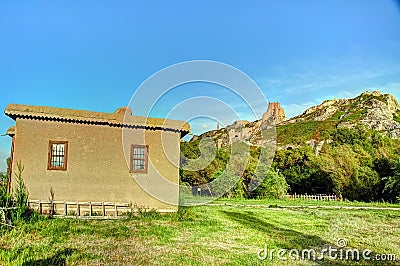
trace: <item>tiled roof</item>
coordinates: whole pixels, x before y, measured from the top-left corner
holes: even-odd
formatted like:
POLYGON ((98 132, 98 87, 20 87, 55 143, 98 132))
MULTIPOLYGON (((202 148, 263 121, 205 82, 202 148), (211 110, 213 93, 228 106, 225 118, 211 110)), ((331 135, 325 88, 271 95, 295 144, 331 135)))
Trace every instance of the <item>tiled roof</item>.
POLYGON ((124 107, 120 108, 113 113, 94 112, 90 111, 78 110, 63 108, 59 108, 43 106, 35 106, 15 104, 9 104, 5 110, 5 114, 14 119, 19 118, 45 120, 64 122, 75 123, 106 125, 120 127, 143 127, 149 129, 162 129, 178 131, 184 133, 190 132, 190 127, 188 123, 183 121, 157 118, 151 118, 140 116, 133 116, 130 107, 124 107))

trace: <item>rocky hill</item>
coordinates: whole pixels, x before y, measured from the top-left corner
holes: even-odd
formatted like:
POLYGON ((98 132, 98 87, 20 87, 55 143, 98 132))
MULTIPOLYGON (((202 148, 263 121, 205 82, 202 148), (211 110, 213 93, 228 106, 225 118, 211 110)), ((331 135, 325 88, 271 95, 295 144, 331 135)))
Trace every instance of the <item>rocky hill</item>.
POLYGON ((322 104, 309 108, 302 114, 281 123, 281 125, 286 125, 306 121, 322 121, 333 120, 337 121, 336 127, 346 127, 351 128, 359 124, 364 125, 372 129, 380 131, 388 135, 393 138, 400 138, 400 106, 395 97, 389 94, 383 94, 378 91, 371 92, 367 91, 352 99, 336 99, 324 101, 322 104))
POLYGON ((208 137, 212 138, 216 143, 218 148, 229 146, 230 144, 235 142, 242 141, 252 146, 264 146, 268 143, 275 141, 275 138, 271 138, 267 139, 262 137, 262 131, 267 132, 274 129, 269 126, 272 124, 278 124, 282 122, 286 121, 286 116, 283 108, 281 107, 279 102, 270 102, 267 111, 263 114, 262 119, 252 122, 245 120, 240 120, 236 121, 231 125, 229 125, 225 128, 219 128, 219 123, 217 126, 217 130, 210 131, 203 134, 199 136, 194 136, 192 141, 194 141, 208 137))
POLYGON ((270 103, 267 110, 261 119, 253 122, 242 120, 233 122, 233 124, 221 129, 207 132, 199 136, 194 136, 193 141, 207 137, 212 138, 217 144, 218 148, 224 147, 240 140, 252 146, 262 146, 268 142, 275 141, 275 139, 266 139, 261 137, 261 129, 265 129, 272 123, 276 123, 277 141, 279 145, 286 145, 298 142, 308 142, 314 139, 318 140, 323 131, 335 128, 342 127, 353 128, 358 125, 364 125, 369 128, 378 131, 395 139, 400 139, 400 106, 395 97, 389 94, 383 94, 379 91, 369 92, 367 91, 356 97, 351 99, 338 99, 328 100, 319 105, 307 109, 302 114, 287 120, 283 109, 279 103, 270 103))
POLYGON ((306 110, 300 115, 286 120, 282 117, 284 113, 279 104, 271 103, 263 118, 254 122, 244 121, 237 121, 225 128, 208 132, 194 138, 189 142, 181 142, 181 151, 186 157, 180 160, 183 167, 189 164, 187 158, 195 159, 194 164, 205 161, 203 154, 207 155, 215 150, 214 141, 218 147, 212 160, 206 167, 194 172, 189 168, 181 170, 181 182, 190 185, 206 184, 218 179, 228 169, 240 170, 241 177, 237 184, 225 196, 255 198, 277 196, 276 191, 284 191, 281 193, 314 194, 335 194, 344 199, 362 201, 373 201, 400 202, 400 148, 400 107, 398 102, 392 95, 376 92, 365 92, 353 99, 337 99, 329 100, 306 110), (242 158, 243 154, 248 160, 246 167, 235 164, 237 157, 242 158), (260 176, 266 178, 260 183, 253 182, 260 176), (271 166, 268 173, 263 172, 270 162, 271 166), (272 145, 274 154, 268 154, 272 145), (209 141, 207 137, 213 138, 214 142, 209 141), (241 148, 246 153, 238 153, 241 148), (254 190, 257 184, 261 185, 254 190), (244 143, 251 147, 246 147, 244 143))

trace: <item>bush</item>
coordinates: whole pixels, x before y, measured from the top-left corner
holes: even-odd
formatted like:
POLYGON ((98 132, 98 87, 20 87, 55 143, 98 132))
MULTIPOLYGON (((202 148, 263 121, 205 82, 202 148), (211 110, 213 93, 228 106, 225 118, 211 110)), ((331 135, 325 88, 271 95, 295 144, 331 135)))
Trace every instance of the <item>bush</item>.
POLYGON ((25 220, 29 219, 30 213, 28 203, 28 197, 29 195, 27 189, 23 180, 22 175, 24 168, 20 162, 18 162, 17 165, 18 171, 16 175, 16 185, 15 190, 13 196, 14 196, 15 206, 17 209, 14 215, 17 220, 23 219, 25 220))
POLYGON ((7 207, 11 207, 13 202, 12 203, 12 198, 10 194, 8 193, 7 188, 6 186, 2 186, 1 188, 0 186, 0 207, 7 208, 7 207))
POLYGON ((258 187, 254 190, 253 195, 254 197, 263 198, 281 198, 288 193, 287 192, 287 191, 289 187, 283 175, 272 170, 270 171, 269 171, 264 179, 258 187))
POLYGON ((196 213, 192 211, 192 207, 186 207, 180 206, 176 215, 178 221, 193 221, 197 218, 196 213))
POLYGON ((400 158, 392 161, 392 175, 384 179, 385 183, 384 192, 389 194, 391 202, 392 201, 396 201, 398 202, 400 198, 400 158))
POLYGON ((17 163, 18 172, 15 174, 16 178, 16 185, 12 194, 7 191, 7 186, 0 187, 0 207, 5 208, 9 208, 14 207, 13 209, 3 210, 3 219, 5 219, 7 224, 11 225, 11 221, 17 222, 22 221, 29 221, 32 217, 33 212, 29 209, 28 202, 28 198, 29 194, 23 180, 22 175, 24 168, 21 163, 17 163))
POLYGON ((237 173, 231 169, 226 169, 225 171, 221 170, 215 171, 211 176, 212 182, 208 184, 209 191, 210 195, 209 196, 215 197, 238 198, 244 198, 246 194, 246 191, 244 179, 237 173))
POLYGON ((0 187, 6 186, 7 185, 7 181, 8 179, 6 174, 2 173, 0 173, 0 187))

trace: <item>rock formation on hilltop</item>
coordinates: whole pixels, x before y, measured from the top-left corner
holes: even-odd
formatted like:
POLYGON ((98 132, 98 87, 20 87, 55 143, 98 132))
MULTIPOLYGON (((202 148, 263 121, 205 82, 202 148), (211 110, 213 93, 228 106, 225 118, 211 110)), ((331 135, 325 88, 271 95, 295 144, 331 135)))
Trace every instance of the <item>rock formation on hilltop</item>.
POLYGON ((212 138, 215 141, 218 148, 224 147, 236 142, 241 141, 246 143, 250 145, 260 146, 265 144, 262 141, 261 133, 262 121, 260 120, 252 122, 245 120, 238 120, 232 124, 220 129, 209 131, 204 133, 199 136, 194 136, 191 141, 194 141, 208 137, 212 138))
POLYGON ((263 122, 267 121, 270 117, 273 117, 276 125, 286 120, 286 116, 283 108, 281 107, 279 102, 270 102, 268 106, 268 107, 267 111, 263 114, 262 119, 263 122))
POLYGON ((389 94, 383 94, 378 91, 371 92, 367 91, 352 99, 340 99, 326 100, 321 104, 307 109, 302 114, 281 123, 285 125, 296 123, 303 121, 325 121, 329 120, 333 121, 337 121, 336 127, 343 127, 352 128, 359 124, 363 125, 386 134, 392 138, 400 138, 400 106, 395 97, 389 94))
MULTIPOLYGON (((259 146, 264 146, 276 140, 274 138, 266 139, 261 136, 261 129, 271 129, 271 123, 276 124, 278 145, 291 143, 294 138, 303 137, 311 141, 313 135, 320 135, 322 130, 344 127, 353 128, 357 125, 364 125, 371 129, 376 130, 392 138, 400 139, 400 106, 396 99, 390 94, 383 94, 379 91, 369 92, 367 91, 352 99, 340 99, 326 100, 321 104, 307 109, 302 114, 287 120, 283 109, 279 103, 270 103, 267 110, 263 115, 262 119, 252 122, 243 120, 235 121, 233 124, 221 129, 207 132, 199 136, 193 136, 193 141, 207 137, 211 137, 216 143, 218 148, 227 146, 240 140, 250 145, 259 146)), ((322 144, 317 141, 316 145, 322 144)))
POLYGON ((244 120, 239 120, 221 129, 217 126, 217 130, 213 130, 205 133, 200 136, 194 136, 192 140, 196 140, 200 138, 210 137, 215 140, 218 148, 223 147, 236 142, 241 141, 249 145, 260 146, 269 145, 276 140, 274 137, 270 138, 262 137, 263 134, 275 135, 275 128, 271 125, 276 125, 286 120, 286 116, 283 108, 281 107, 279 102, 270 102, 267 111, 263 114, 262 119, 251 122, 244 120))

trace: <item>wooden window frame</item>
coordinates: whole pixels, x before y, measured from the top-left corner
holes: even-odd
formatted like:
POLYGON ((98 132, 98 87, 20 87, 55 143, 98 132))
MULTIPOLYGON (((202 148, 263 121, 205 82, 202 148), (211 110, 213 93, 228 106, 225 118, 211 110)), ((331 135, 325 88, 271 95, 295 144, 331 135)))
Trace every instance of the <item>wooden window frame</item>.
POLYGON ((55 141, 51 140, 49 141, 48 160, 48 165, 47 169, 50 170, 56 170, 65 171, 67 170, 68 158, 68 141, 55 141), (64 164, 62 167, 54 166, 51 165, 52 158, 53 154, 52 155, 53 150, 52 148, 53 144, 63 144, 65 145, 64 156, 64 164))
POLYGON ((149 153, 148 145, 131 145, 130 154, 130 173, 140 173, 147 174, 148 172, 148 151, 149 153), (144 169, 142 170, 134 170, 134 149, 137 148, 145 148, 144 163, 144 169))

